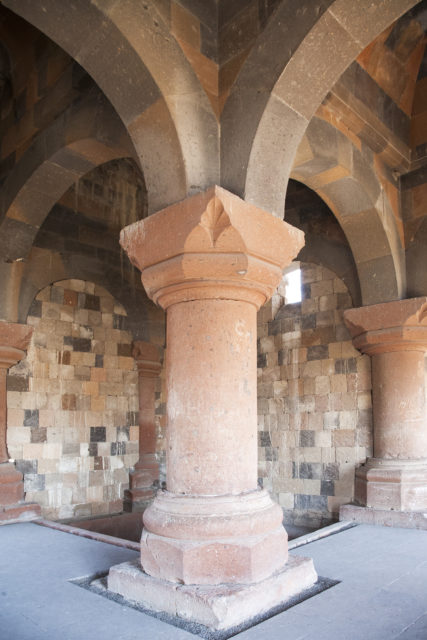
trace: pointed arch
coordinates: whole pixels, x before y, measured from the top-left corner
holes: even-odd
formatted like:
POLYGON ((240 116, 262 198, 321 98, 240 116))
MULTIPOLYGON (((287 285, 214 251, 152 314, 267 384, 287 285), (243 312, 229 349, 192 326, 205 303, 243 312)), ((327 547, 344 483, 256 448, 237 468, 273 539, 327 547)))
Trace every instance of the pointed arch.
POLYGON ((157 141, 158 150, 156 155, 160 168, 169 166, 169 153, 173 150, 174 161, 178 163, 181 181, 169 181, 165 177, 161 197, 150 203, 151 194, 149 189, 149 210, 153 211, 174 202, 219 180, 218 148, 219 144, 217 122, 209 101, 194 72, 175 39, 171 36, 156 3, 151 0, 142 3, 137 0, 117 0, 88 2, 81 0, 68 4, 65 12, 62 4, 52 0, 36 3, 30 0, 5 0, 3 4, 37 28, 59 45, 89 73, 113 105, 126 127, 143 164, 153 145, 146 146, 162 127, 166 134, 157 141), (169 139, 169 144, 160 146, 169 139))
POLYGON ((244 64, 223 112, 222 131, 227 137, 227 147, 222 147, 222 184, 239 195, 282 218, 287 184, 295 153, 307 127, 323 98, 354 59, 378 34, 416 4, 417 0, 362 0, 356 3, 349 0, 333 0, 320 4, 305 0, 299 3, 296 10, 293 0, 282 0, 244 64))
POLYGON ((355 260, 360 282, 363 304, 371 304, 398 299, 404 295, 406 285, 403 244, 399 235, 394 214, 374 170, 347 138, 330 124, 318 118, 313 118, 300 145, 291 174, 291 177, 305 184, 316 192, 326 203, 335 215, 347 238, 355 260))

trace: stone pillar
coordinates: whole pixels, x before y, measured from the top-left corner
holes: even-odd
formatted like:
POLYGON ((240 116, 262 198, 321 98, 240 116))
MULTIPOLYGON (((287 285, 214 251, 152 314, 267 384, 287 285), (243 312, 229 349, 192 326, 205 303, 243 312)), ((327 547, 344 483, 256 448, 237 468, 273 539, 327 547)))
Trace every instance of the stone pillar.
POLYGON ((9 460, 9 455, 7 449, 7 399, 6 382, 7 370, 25 357, 25 353, 34 328, 24 325, 0 322, 0 524, 14 521, 32 519, 40 514, 40 506, 32 503, 24 503, 24 487, 22 475, 9 460))
MULTIPOLYGON (((224 604, 224 619, 234 606, 233 619, 257 614, 266 603, 252 588, 273 576, 280 583, 287 559, 287 536, 282 524, 282 511, 265 490, 257 488, 257 405, 256 378, 257 310, 273 293, 281 278, 283 269, 297 254, 303 244, 303 233, 218 187, 213 187, 206 192, 185 200, 123 230, 120 240, 131 260, 142 271, 142 281, 149 297, 167 311, 167 348, 166 371, 167 397, 167 491, 159 491, 153 503, 144 513, 144 527, 141 540, 141 563, 145 572, 167 586, 161 608, 178 611, 176 585, 240 585, 241 594, 253 593, 250 613, 236 596, 233 604, 224 604)), ((200 616, 200 594, 195 587, 186 587, 186 594, 192 593, 192 605, 182 604, 186 616, 207 624, 200 616)), ((316 580, 313 567, 307 562, 306 567, 291 587, 297 591, 316 580)), ((259 587, 276 603, 284 598, 283 589, 276 584, 259 587)), ((119 582, 110 571, 109 588, 121 592, 119 582)), ((132 588, 127 597, 136 598, 132 588)), ((217 587, 212 598, 219 598, 217 587)), ((148 602, 145 591, 141 599, 148 602)))
POLYGON ((134 471, 130 473, 130 489, 125 492, 124 511, 136 511, 143 512, 152 500, 158 487, 159 467, 156 455, 155 401, 156 384, 161 371, 161 367, 157 346, 137 340, 133 345, 133 355, 137 364, 139 383, 139 459, 135 466, 134 471))
MULTIPOLYGON (((425 353, 427 349, 427 298, 423 297, 369 306, 344 312, 344 319, 352 335, 354 346, 362 352, 370 355, 372 360, 373 415, 374 433, 374 456, 356 471, 355 498, 358 503, 375 510, 411 513, 427 509, 427 412, 425 378, 425 353)), ((388 523, 404 524, 402 517, 391 514, 388 523)), ((380 514, 375 521, 387 523, 384 514, 380 514)))

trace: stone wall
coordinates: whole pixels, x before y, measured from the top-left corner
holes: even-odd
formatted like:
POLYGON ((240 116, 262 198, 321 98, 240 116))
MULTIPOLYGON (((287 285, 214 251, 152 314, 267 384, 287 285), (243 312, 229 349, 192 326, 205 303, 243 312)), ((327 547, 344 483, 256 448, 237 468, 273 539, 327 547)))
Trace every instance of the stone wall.
POLYGON ((107 162, 88 173, 73 185, 53 207, 38 231, 28 262, 20 299, 21 316, 24 321, 30 304, 36 293, 49 283, 71 277, 95 283, 108 289, 115 299, 126 308, 128 327, 134 338, 152 342, 162 347, 164 343, 164 312, 153 304, 147 297, 141 283, 140 274, 129 262, 118 241, 121 229, 145 216, 147 207, 146 191, 142 175, 132 160, 126 158, 107 162))
POLYGON ((301 263, 302 299, 301 303, 285 304, 284 285, 279 286, 278 292, 269 303, 260 310, 258 317, 258 365, 259 469, 260 483, 271 491, 283 508, 288 522, 317 526, 326 523, 337 516, 340 505, 351 501, 353 496, 355 467, 372 454, 372 424, 370 359, 354 349, 342 318, 344 309, 352 307, 351 299, 343 282, 327 269, 309 263, 301 263))
POLYGON ((34 326, 33 338, 25 360, 10 370, 8 378, 8 444, 10 456, 15 459, 17 468, 24 473, 26 500, 38 502, 42 507, 43 516, 54 519, 89 516, 121 511, 123 492, 128 486, 128 472, 138 458, 138 399, 136 367, 131 352, 132 335, 126 329, 126 312, 105 289, 81 280, 60 281, 42 290, 31 305, 27 322, 34 326))

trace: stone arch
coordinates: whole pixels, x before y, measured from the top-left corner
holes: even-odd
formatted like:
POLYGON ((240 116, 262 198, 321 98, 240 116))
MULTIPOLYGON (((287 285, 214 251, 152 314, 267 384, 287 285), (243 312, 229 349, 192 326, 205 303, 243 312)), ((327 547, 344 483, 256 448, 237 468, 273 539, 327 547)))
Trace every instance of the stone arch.
POLYGON ((387 3, 383 1, 356 3, 345 0, 337 0, 324 3, 322 9, 312 2, 300 2, 297 11, 293 2, 285 0, 280 3, 244 64, 224 110, 221 130, 228 136, 229 145, 222 150, 222 184, 241 196, 278 216, 283 216, 286 187, 294 156, 306 128, 322 100, 347 67, 368 44, 390 24, 418 2, 414 0, 387 3))
POLYGON ((84 261, 64 259, 59 253, 37 247, 32 250, 28 262, 22 263, 22 267, 15 281, 19 283, 18 298, 18 322, 26 322, 30 307, 33 301, 42 290, 61 280, 75 280, 90 281, 97 287, 101 287, 125 309, 127 318, 127 328, 134 340, 141 340, 153 342, 160 346, 164 345, 165 317, 164 312, 153 304, 138 281, 133 283, 121 278, 108 264, 103 264, 101 269, 99 260, 84 261))
POLYGON ((164 315, 146 296, 138 274, 122 254, 118 241, 120 229, 146 215, 146 190, 142 176, 135 162, 127 158, 119 158, 99 165, 85 174, 83 178, 73 185, 53 207, 35 236, 32 248, 24 260, 9 264, 11 273, 4 296, 10 291, 10 298, 14 297, 14 303, 6 309, 24 323, 28 309, 35 295, 43 288, 58 280, 70 278, 94 282, 98 286, 102 286, 122 304, 127 312, 129 329, 135 339, 153 340, 162 345, 164 341, 164 315))
POLYGON ((65 191, 83 175, 98 165, 114 158, 131 157, 135 154, 125 130, 107 102, 99 99, 98 92, 83 103, 71 107, 47 129, 41 132, 18 163, 4 184, 0 204, 0 255, 4 261, 9 262, 25 258, 31 248, 34 237, 52 207, 65 191))
POLYGON ((305 184, 312 189, 325 201, 336 217, 347 238, 354 257, 359 277, 363 304, 372 304, 401 298, 405 294, 406 281, 404 261, 404 251, 392 209, 373 169, 347 137, 328 123, 318 118, 313 118, 299 147, 291 173, 291 177, 305 184))
POLYGON ((146 334, 153 323, 146 318, 145 304, 150 307, 153 315, 152 303, 147 300, 141 285, 138 290, 144 298, 140 303, 132 284, 121 280, 107 263, 102 266, 99 260, 93 260, 91 265, 76 258, 65 260, 49 251, 33 250, 33 243, 39 230, 52 208, 66 191, 77 183, 80 178, 98 166, 114 159, 135 158, 135 153, 132 144, 122 124, 108 102, 99 98, 99 91, 84 102, 70 108, 51 127, 40 134, 18 164, 4 185, 2 205, 3 217, 0 227, 0 272, 4 283, 0 295, 0 308, 3 319, 24 321, 33 296, 43 287, 60 278, 77 277, 94 281, 100 285, 111 287, 113 295, 123 302, 127 299, 134 335, 140 339, 146 339, 146 334))
POLYGON ((208 99, 178 44, 170 35, 158 6, 151 0, 141 3, 136 0, 116 0, 106 3, 74 2, 65 13, 62 6, 53 0, 40 4, 27 1, 6 0, 4 5, 36 27, 60 46, 90 74, 111 102, 128 130, 140 158, 147 154, 147 145, 160 129, 165 131, 161 141, 166 142, 165 147, 156 153, 156 159, 168 166, 168 155, 172 149, 183 182, 171 181, 166 192, 162 191, 163 201, 149 206, 152 211, 219 181, 219 166, 211 160, 218 157, 218 140, 216 119, 208 99))
POLYGON ((305 244, 298 256, 298 262, 312 263, 333 271, 345 284, 351 296, 353 307, 361 306, 362 303, 358 273, 352 252, 346 236, 336 217, 318 194, 303 183, 291 178, 288 185, 285 209, 285 220, 290 224, 302 230, 305 234, 305 244))

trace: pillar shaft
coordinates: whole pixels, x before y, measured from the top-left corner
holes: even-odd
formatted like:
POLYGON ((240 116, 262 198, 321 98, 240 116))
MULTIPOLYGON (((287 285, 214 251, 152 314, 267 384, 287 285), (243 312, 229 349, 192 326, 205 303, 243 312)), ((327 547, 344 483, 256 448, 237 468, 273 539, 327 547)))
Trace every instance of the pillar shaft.
POLYGON ((21 360, 25 355, 25 350, 13 346, 14 342, 22 346, 21 334, 25 329, 29 336, 28 341, 31 336, 32 330, 22 325, 0 323, 0 340, 4 340, 0 344, 0 464, 9 461, 6 439, 7 441, 7 399, 6 382, 7 370, 21 360))
POLYGON ((156 450, 155 415, 155 401, 156 377, 148 377, 144 376, 139 373, 138 387, 139 391, 139 460, 136 466, 140 466, 140 461, 147 455, 155 454, 156 450))
POLYGON ((352 334, 355 347, 372 357, 373 422, 374 428, 374 457, 356 471, 355 498, 360 504, 377 509, 387 509, 399 511, 415 511, 427 508, 427 414, 424 363, 425 353, 427 349, 427 298, 417 298, 370 306, 346 311, 344 315, 346 323, 352 334))
POLYGON ((124 511, 144 511, 153 498, 157 489, 159 474, 159 466, 156 454, 155 394, 157 381, 161 368, 158 350, 154 345, 140 341, 133 343, 133 355, 137 364, 138 376, 139 406, 139 458, 135 466, 134 471, 130 473, 130 489, 124 493, 124 511))
POLYGON ((427 459, 427 411, 425 393, 424 352, 403 350, 372 355, 373 402, 374 422, 374 457, 378 458, 405 459, 427 459))
POLYGON ((280 220, 244 202, 219 187, 215 187, 164 210, 122 231, 121 242, 131 260, 142 271, 142 281, 149 296, 167 311, 167 491, 160 491, 144 515, 144 528, 141 540, 141 562, 145 572, 155 577, 187 584, 254 583, 271 575, 286 563, 287 537, 282 525, 282 512, 265 491, 257 489, 256 327, 256 310, 271 296, 280 280, 283 270, 297 254, 303 243, 303 234, 280 220))
POLYGON ((167 387, 168 393, 167 414, 168 426, 167 449, 167 489, 175 493, 209 495, 214 494, 236 494, 255 490, 257 485, 256 340, 256 309, 253 304, 234 300, 195 300, 172 306, 168 311, 167 324, 167 387))
POLYGON ((0 523, 32 518, 40 514, 40 506, 29 503, 23 504, 24 492, 24 487, 22 475, 9 460, 9 456, 7 448, 7 399, 6 382, 7 370, 21 360, 25 355, 25 350, 28 346, 33 331, 33 327, 11 323, 0 322, 0 523))

